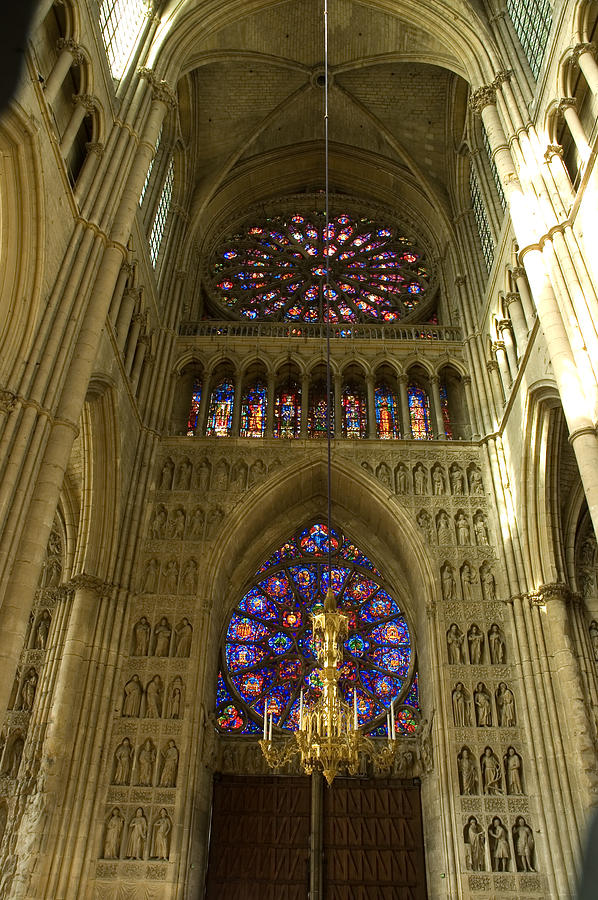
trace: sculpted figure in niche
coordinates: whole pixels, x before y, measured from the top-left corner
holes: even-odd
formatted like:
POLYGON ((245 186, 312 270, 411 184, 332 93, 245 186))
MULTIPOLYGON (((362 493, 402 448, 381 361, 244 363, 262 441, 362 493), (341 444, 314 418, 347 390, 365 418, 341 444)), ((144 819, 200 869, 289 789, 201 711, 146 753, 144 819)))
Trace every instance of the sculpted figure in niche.
POLYGON ((594 660, 598 660, 598 622, 593 619, 589 627, 589 633, 594 656, 594 660))
POLYGON ((473 586, 477 583, 477 576, 473 570, 469 563, 465 562, 461 568, 461 580, 463 596, 463 599, 467 601, 472 601, 474 598, 474 590, 473 586))
POLYGON ((407 471, 406 467, 401 463, 396 470, 396 476, 397 492, 401 494, 407 493, 407 471))
POLYGON ((18 734, 10 740, 5 751, 3 763, 2 772, 12 778, 17 777, 21 762, 24 748, 24 740, 20 733, 16 733, 18 734))
POLYGON ((44 610, 38 620, 34 640, 34 648, 38 650, 45 650, 51 621, 50 615, 48 611, 44 610))
POLYGON ((142 689, 138 674, 134 674, 130 680, 124 685, 124 694, 122 712, 122 717, 138 717, 140 713, 142 689))
POLYGON ((468 861, 470 869, 474 871, 485 871, 485 835, 484 830, 475 816, 470 816, 464 829, 464 840, 466 848, 469 848, 468 861))
POLYGON ((121 839, 124 823, 124 819, 118 807, 112 809, 112 811, 106 823, 106 828, 103 851, 103 858, 108 859, 118 859, 120 855, 120 849, 121 839))
POLYGON ((146 656, 148 653, 151 627, 146 617, 142 616, 134 626, 133 631, 133 656, 146 656))
POLYGON ((154 765, 156 758, 156 751, 152 741, 148 738, 141 747, 138 754, 138 765, 137 784, 140 786, 151 786, 153 783, 153 775, 154 765))
POLYGON ((381 463, 378 467, 376 473, 377 477, 382 484, 390 490, 392 490, 392 484, 391 473, 389 467, 385 463, 381 463))
POLYGON ((48 560, 45 571, 45 587, 55 587, 59 585, 62 573, 62 566, 59 560, 55 558, 48 560))
POLYGON ((146 690, 146 703, 145 718, 160 718, 162 710, 162 694, 163 688, 162 681, 159 675, 155 675, 148 683, 146 690))
POLYGON ((414 771, 416 759, 412 750, 407 750, 400 753, 396 759, 395 768, 395 774, 400 778, 409 778, 414 777, 414 771))
POLYGON ((174 741, 169 739, 166 750, 164 752, 163 766, 159 782, 159 787, 175 787, 177 779, 179 759, 179 752, 174 741))
POLYGON ((475 762, 468 747, 464 746, 458 755, 457 759, 460 784, 460 794, 467 796, 477 795, 479 793, 478 778, 475 762))
POLYGON ((202 507, 197 507, 192 514, 189 523, 189 537, 193 539, 201 539, 203 529, 204 517, 204 513, 202 507))
POLYGON ((153 558, 148 561, 145 573, 142 589, 144 593, 155 593, 158 588, 158 580, 160 567, 157 559, 153 558))
POLYGON ((196 561, 192 557, 186 563, 183 569, 181 583, 182 592, 185 594, 194 594, 196 589, 197 583, 198 566, 196 561))
POLYGON ((488 745, 484 750, 481 761, 483 793, 487 795, 495 795, 502 794, 502 789, 501 785, 502 779, 502 774, 500 765, 498 759, 490 747, 488 745))
POLYGON ((28 671, 23 682, 21 689, 21 696, 20 709, 28 712, 32 710, 35 698, 38 680, 38 676, 36 671, 32 666, 28 671))
POLYGON ((189 490, 191 478, 192 467, 190 461, 186 458, 184 458, 179 465, 175 484, 176 490, 189 490))
POLYGON ((596 540, 592 537, 588 537, 582 544, 580 555, 580 564, 586 566, 592 566, 596 549, 596 540))
POLYGON ((186 520, 185 511, 181 508, 177 508, 170 523, 170 535, 171 539, 180 540, 184 538, 186 520))
POLYGON ((178 719, 182 717, 182 698, 183 684, 181 679, 178 675, 172 682, 168 693, 168 697, 166 715, 167 718, 178 719))
POLYGON ((263 478, 266 474, 266 468, 264 464, 261 460, 257 460, 251 467, 249 474, 249 484, 250 486, 254 484, 263 478))
POLYGON ((518 816, 512 830, 515 853, 517 871, 536 872, 533 864, 535 843, 532 830, 523 816, 518 816))
POLYGON ((226 490, 228 478, 228 466, 222 459, 216 468, 213 483, 213 490, 218 491, 226 490))
POLYGON ((480 510, 474 515, 474 532, 477 545, 486 546, 489 544, 489 538, 488 531, 484 515, 480 510))
POLYGON ((450 526, 450 522, 447 513, 443 510, 437 515, 437 526, 438 544, 447 544, 452 542, 453 538, 450 526))
POLYGON ((450 471, 450 477, 451 491, 453 495, 463 495, 465 492, 465 485, 463 472, 459 466, 453 465, 450 471))
POLYGON ((208 516, 208 522, 210 537, 214 534, 221 522, 224 517, 224 514, 220 508, 214 508, 209 511, 208 516))
POLYGON ((427 478, 426 471, 422 464, 420 463, 415 466, 413 473, 414 494, 419 495, 425 494, 427 490, 427 478))
POLYGON ((193 629, 188 619, 185 616, 175 628, 175 656, 179 658, 185 658, 190 656, 193 629))
POLYGON ((160 482, 160 490, 170 491, 172 485, 172 480, 174 468, 174 463, 170 457, 166 459, 162 468, 160 482))
POLYGON ((463 546, 470 544, 470 528, 466 517, 462 510, 457 515, 455 520, 456 524, 457 540, 458 545, 463 546))
POLYGON ((114 757, 114 775, 112 780, 112 784, 121 786, 130 784, 133 752, 129 738, 125 737, 115 750, 114 757))
POLYGON ((244 491, 247 480, 247 466, 242 462, 236 463, 231 472, 230 486, 232 490, 244 491))
POLYGON ((169 856, 170 836, 172 825, 166 809, 162 808, 158 818, 154 823, 152 830, 152 839, 150 853, 151 859, 167 860, 169 856))
POLYGON ((491 664, 504 664, 506 659, 506 646, 504 636, 498 624, 493 623, 488 633, 488 645, 490 657, 491 664))
POLYGON ((501 727, 512 727, 516 724, 514 695, 505 682, 500 682, 495 695, 497 709, 498 725, 501 727))
POLYGON ((154 638, 155 642, 154 647, 154 655, 158 657, 166 657, 169 655, 170 643, 172 630, 167 618, 166 617, 162 617, 154 629, 154 638))
POLYGON ((172 594, 177 592, 178 582, 178 572, 179 574, 178 564, 175 560, 171 559, 167 564, 164 570, 164 592, 172 594))
POLYGON ((432 544, 432 525, 430 515, 426 511, 422 510, 418 515, 416 521, 423 533, 427 542, 432 544))
POLYGON ((507 791, 509 795, 523 795, 521 776, 521 758, 513 746, 509 746, 503 759, 504 763, 506 779, 507 791))
POLYGON ((484 640, 484 635, 475 622, 470 628, 468 634, 469 655, 471 664, 476 665, 480 665, 482 661, 484 640))
POLYGON ((452 623, 449 627, 446 635, 449 665, 458 665, 464 662, 464 651, 463 647, 465 635, 459 628, 456 623, 452 623))
POLYGON ((137 808, 135 815, 129 822, 125 857, 128 859, 143 859, 145 842, 147 837, 147 822, 142 808, 137 808))
POLYGON ((496 585, 495 578, 488 564, 484 563, 480 568, 480 575, 483 599, 489 602, 496 602, 496 585))
POLYGON ((458 682, 455 687, 452 693, 452 702, 454 721, 455 726, 460 727, 464 727, 471 726, 471 721, 470 696, 468 692, 464 687, 463 682, 458 682))
POLYGON ((372 468, 366 461, 362 461, 361 464, 361 468, 363 469, 370 474, 374 474, 372 468))
POLYGON ((200 492, 203 494, 207 493, 209 485, 210 475, 210 467, 206 460, 202 460, 198 470, 197 484, 200 492))
POLYGON ((510 857, 510 851, 508 839, 508 833, 500 818, 496 816, 492 820, 491 826, 488 828, 490 851, 493 872, 507 871, 510 857))
POLYGON ((476 712, 476 722, 479 727, 491 727, 492 723, 491 702, 490 695, 483 682, 479 682, 474 692, 474 704, 476 712))
POLYGON ((167 513, 165 507, 160 505, 155 511, 151 527, 151 535, 153 539, 160 540, 164 539, 165 535, 167 520, 167 513))
POLYGON ((432 473, 433 496, 440 496, 446 494, 446 481, 444 473, 440 466, 435 466, 432 473))
POLYGON ((473 495, 479 495, 483 494, 483 484, 481 474, 477 467, 472 467, 470 471, 469 481, 470 485, 470 493, 473 495))

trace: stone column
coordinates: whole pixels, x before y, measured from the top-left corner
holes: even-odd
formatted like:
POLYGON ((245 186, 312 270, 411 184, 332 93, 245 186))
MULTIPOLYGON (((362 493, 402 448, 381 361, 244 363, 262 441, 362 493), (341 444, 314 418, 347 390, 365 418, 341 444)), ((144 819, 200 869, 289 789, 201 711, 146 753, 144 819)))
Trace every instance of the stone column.
POLYGON ((441 440, 446 440, 446 435, 444 421, 442 411, 442 407, 439 389, 440 380, 438 376, 434 376, 430 378, 431 392, 431 397, 433 413, 435 421, 436 439, 441 440))
POLYGON ((527 325, 524 314, 520 295, 516 292, 510 292, 505 295, 505 304, 509 314, 516 340, 519 353, 520 358, 523 352, 528 333, 527 325))
POLYGON ((140 312, 133 317, 131 326, 129 330, 126 353, 124 363, 125 371, 128 377, 131 373, 134 357, 136 352, 137 344, 142 327, 145 323, 145 317, 140 312))
POLYGON ((265 430, 265 437, 269 438, 273 437, 274 431, 275 398, 275 377, 271 372, 268 376, 267 385, 266 425, 265 430))
POLYGON ((199 437, 203 437, 205 433, 209 408, 209 404, 211 397, 211 374, 205 374, 202 381, 202 390, 198 415, 197 426, 195 434, 199 437))
POLYGON ((71 117, 60 142, 60 149, 62 156, 66 158, 68 155, 84 118, 93 112, 96 102, 94 96, 84 94, 73 95, 73 102, 74 108, 71 117))
POLYGON ((230 433, 232 437, 239 437, 240 427, 242 396, 243 378, 241 373, 237 372, 235 375, 234 386, 234 394, 233 409, 231 431, 230 433))
POLYGON ((369 374, 366 377, 366 390, 367 412, 367 434, 369 439, 377 439, 377 434, 376 412, 375 401, 375 394, 374 379, 373 375, 369 374))
POLYGON ((398 383, 402 425, 402 435, 404 439, 412 439, 412 435, 410 414, 407 389, 408 383, 408 375, 404 373, 399 376, 398 383))
POLYGON ((537 316, 536 309, 529 290, 525 269, 520 266, 513 268, 512 273, 516 283, 517 290, 521 299, 522 306, 526 321, 529 329, 531 329, 533 323, 537 316))
POLYGON ((576 99, 568 97, 560 100, 558 107, 558 113, 564 117, 583 164, 587 162, 591 152, 585 132, 576 110, 576 99))
POLYGON ((578 65, 582 72, 591 91, 594 95, 598 95, 598 66, 595 60, 596 47, 594 43, 578 43, 573 49, 571 56, 571 66, 578 65))
POLYGON ((124 292, 118 313, 116 323, 116 341, 119 352, 123 354, 126 343, 134 308, 141 295, 141 288, 131 288, 124 292))
POLYGON ((507 319, 503 319, 498 322, 498 329, 501 335, 506 351, 509 367, 512 374, 512 378, 513 380, 518 369, 517 354, 511 330, 511 322, 507 319))
POLYGON ((85 58, 82 47, 73 40, 69 38, 59 38, 56 44, 56 48, 59 52, 59 55, 50 74, 44 84, 44 93, 47 103, 51 106, 69 71, 72 66, 78 66, 83 63, 85 58))
POLYGON ((472 380, 470 376, 463 376, 463 382, 466 405, 466 410, 470 432, 470 438, 479 437, 479 435, 474 435, 474 431, 473 406, 472 385, 472 380))
POLYGON ((111 321, 115 323, 117 318, 124 292, 127 280, 133 271, 134 267, 128 263, 123 263, 117 281, 113 294, 108 315, 111 321))
POLYGON ((500 376, 505 397, 512 382, 505 345, 503 341, 495 341, 492 346, 492 349, 496 357, 500 373, 500 376))
POLYGON ((332 398, 333 426, 333 436, 337 438, 343 437, 342 397, 342 374, 333 374, 332 380, 333 400, 332 398))
POLYGON ((303 374, 301 381, 301 413, 300 436, 302 438, 308 438, 309 400, 310 377, 309 374, 303 374))
POLYGON ((486 364, 487 370, 489 374, 490 381, 496 413, 497 419, 504 404, 504 399, 498 364, 496 360, 489 360, 486 364))
POLYGON ((74 192, 75 199, 78 205, 81 205, 90 187, 94 175, 103 156, 105 147, 103 143, 94 141, 85 143, 86 156, 75 185, 74 192))
POLYGON ((149 342, 149 337, 146 335, 141 335, 137 342, 130 379, 132 391, 135 395, 146 353, 149 342))

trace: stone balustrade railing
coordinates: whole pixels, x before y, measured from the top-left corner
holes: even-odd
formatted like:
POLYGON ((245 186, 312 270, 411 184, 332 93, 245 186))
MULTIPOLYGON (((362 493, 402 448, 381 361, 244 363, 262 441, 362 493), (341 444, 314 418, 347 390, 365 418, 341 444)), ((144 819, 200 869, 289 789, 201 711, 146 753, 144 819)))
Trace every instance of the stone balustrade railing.
MULTIPOLYGON (((326 339, 326 324, 319 323, 261 322, 263 323, 214 321, 182 322, 178 334, 187 337, 240 337, 305 338, 326 339)), ((459 327, 430 324, 397 325, 358 324, 333 324, 330 337, 334 339, 384 341, 439 341, 458 342, 462 340, 461 331, 459 327)))

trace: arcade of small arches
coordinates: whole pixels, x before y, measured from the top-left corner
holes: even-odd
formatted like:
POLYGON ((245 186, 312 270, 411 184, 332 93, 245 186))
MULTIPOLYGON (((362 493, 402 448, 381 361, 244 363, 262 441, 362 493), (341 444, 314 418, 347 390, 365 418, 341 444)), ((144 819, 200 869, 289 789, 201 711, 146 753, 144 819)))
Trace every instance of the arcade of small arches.
MULTIPOLYGON (((320 360, 307 370, 291 359, 275 369, 262 362, 253 362, 244 368, 235 369, 230 361, 224 360, 204 372, 194 362, 186 365, 179 379, 179 390, 188 400, 185 410, 185 420, 173 423, 173 431, 191 436, 258 438, 324 438, 327 432, 327 390, 326 367, 320 360)), ((335 366, 330 387, 332 401, 331 424, 335 437, 358 439, 460 440, 471 438, 468 393, 471 380, 450 363, 434 370, 415 363, 398 372, 396 366, 387 361, 367 368, 359 363, 351 362, 342 367, 335 366)))

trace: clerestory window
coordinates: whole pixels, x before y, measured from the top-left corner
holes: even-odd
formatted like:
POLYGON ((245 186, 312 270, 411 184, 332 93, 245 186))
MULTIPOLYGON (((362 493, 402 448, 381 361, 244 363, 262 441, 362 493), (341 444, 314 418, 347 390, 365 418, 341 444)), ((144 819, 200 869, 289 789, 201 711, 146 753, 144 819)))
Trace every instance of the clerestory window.
POLYGON ((99 26, 112 76, 118 81, 122 78, 127 68, 134 49, 138 41, 146 21, 147 3, 142 0, 102 0, 99 7, 99 26))
POLYGON ((172 195, 174 183, 174 161, 171 157, 167 171, 150 235, 149 242, 149 248, 152 265, 156 267, 165 231, 168 216, 172 199, 172 195))
POLYGON ((552 12, 549 0, 507 0, 507 10, 516 33, 534 76, 537 80, 539 74, 552 22, 552 12))

